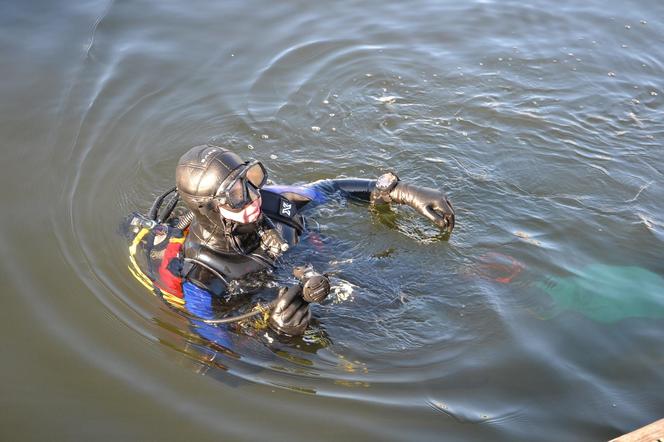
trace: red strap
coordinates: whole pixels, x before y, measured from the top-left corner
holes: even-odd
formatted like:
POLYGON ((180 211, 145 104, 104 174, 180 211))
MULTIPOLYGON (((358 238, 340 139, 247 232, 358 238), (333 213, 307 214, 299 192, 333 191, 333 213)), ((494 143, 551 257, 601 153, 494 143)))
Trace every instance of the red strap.
POLYGON ((161 288, 178 297, 183 299, 182 284, 182 278, 173 274, 168 267, 173 259, 179 259, 179 254, 182 248, 182 241, 169 241, 164 253, 164 256, 159 267, 159 273, 161 285, 164 285, 161 288))

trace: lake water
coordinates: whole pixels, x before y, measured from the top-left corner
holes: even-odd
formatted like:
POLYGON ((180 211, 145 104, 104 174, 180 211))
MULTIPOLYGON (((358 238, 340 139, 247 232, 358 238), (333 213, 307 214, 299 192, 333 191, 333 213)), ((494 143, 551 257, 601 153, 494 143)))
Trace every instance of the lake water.
POLYGON ((212 2, 0 1, 0 117, 3 287, 0 440, 386 440, 599 441, 618 436, 664 416, 664 154, 664 22, 664 3, 657 1, 407 1, 270 2, 262 0, 212 2), (332 203, 311 215, 320 225, 322 240, 302 243, 292 260, 312 260, 332 275, 335 293, 325 305, 313 307, 318 329, 328 338, 325 345, 272 341, 257 333, 232 333, 232 352, 209 345, 190 324, 148 293, 129 273, 127 245, 118 228, 130 211, 146 211, 155 196, 173 184, 175 162, 189 147, 208 142, 230 147, 243 157, 263 160, 274 182, 289 184, 342 176, 372 177, 393 169, 406 181, 445 189, 457 211, 457 228, 446 240, 410 210, 373 211, 360 204, 332 203))

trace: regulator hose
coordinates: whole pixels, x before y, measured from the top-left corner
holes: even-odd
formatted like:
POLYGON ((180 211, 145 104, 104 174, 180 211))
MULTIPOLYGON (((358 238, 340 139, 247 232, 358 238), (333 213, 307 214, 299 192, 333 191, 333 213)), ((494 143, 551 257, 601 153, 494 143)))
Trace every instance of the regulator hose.
POLYGON ((177 187, 174 186, 161 195, 155 199, 148 213, 148 218, 154 221, 157 221, 157 217, 159 209, 161 206, 165 198, 170 194, 176 191, 177 187))
POLYGON ((203 322, 207 324, 227 324, 241 321, 263 313, 263 312, 271 310, 275 304, 276 300, 268 304, 258 304, 250 311, 243 314, 215 319, 206 319, 175 307, 162 296, 159 297, 164 303, 178 314, 188 319, 203 322))
POLYGON ((200 265, 202 267, 206 269, 212 273, 222 281, 228 287, 229 283, 227 279, 216 270, 207 264, 198 259, 195 258, 185 257, 183 262, 189 262, 200 265))
POLYGON ((173 211, 179 200, 179 196, 176 191, 174 196, 172 197, 163 213, 159 219, 159 223, 163 223, 169 218, 173 211))
POLYGON ((264 312, 265 309, 270 310, 273 306, 274 302, 267 305, 263 305, 259 304, 254 309, 249 312, 240 315, 228 317, 217 319, 212 319, 208 320, 203 318, 202 321, 208 324, 223 324, 236 322, 253 317, 264 312))
POLYGON ((184 230, 190 225, 194 218, 194 215, 192 211, 187 211, 185 214, 180 217, 175 227, 180 230, 184 230))

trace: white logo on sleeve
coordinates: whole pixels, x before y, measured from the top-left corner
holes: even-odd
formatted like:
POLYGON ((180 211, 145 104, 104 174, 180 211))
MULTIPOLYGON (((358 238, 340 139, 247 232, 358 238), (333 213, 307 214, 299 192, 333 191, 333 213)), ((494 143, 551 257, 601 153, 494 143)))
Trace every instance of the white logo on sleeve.
POLYGON ((280 202, 280 213, 283 217, 284 216, 292 217, 292 208, 293 204, 288 202, 287 201, 282 199, 280 202))

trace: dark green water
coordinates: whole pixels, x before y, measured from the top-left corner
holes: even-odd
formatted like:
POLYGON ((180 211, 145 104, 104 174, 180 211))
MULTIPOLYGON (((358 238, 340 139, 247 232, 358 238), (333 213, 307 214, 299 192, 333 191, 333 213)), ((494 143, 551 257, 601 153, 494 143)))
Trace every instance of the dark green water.
POLYGON ((0 440, 606 440, 664 416, 664 209, 664 93, 663 4, 657 0, 568 2, 416 1, 258 2, 119 2, 0 1, 0 117, 3 291, 0 377, 0 440), (234 148, 241 156, 261 159, 279 184, 342 176, 376 177, 384 169, 395 169, 404 180, 446 189, 457 210, 457 227, 448 242, 411 212, 372 213, 361 205, 332 204, 314 214, 327 240, 321 250, 305 243, 295 256, 315 260, 332 272, 337 293, 331 303, 316 308, 315 315, 332 343, 318 352, 235 334, 237 356, 216 351, 196 337, 187 322, 170 311, 129 275, 126 243, 117 228, 127 212, 147 209, 155 194, 172 185, 175 162, 190 146, 210 141, 234 148))

